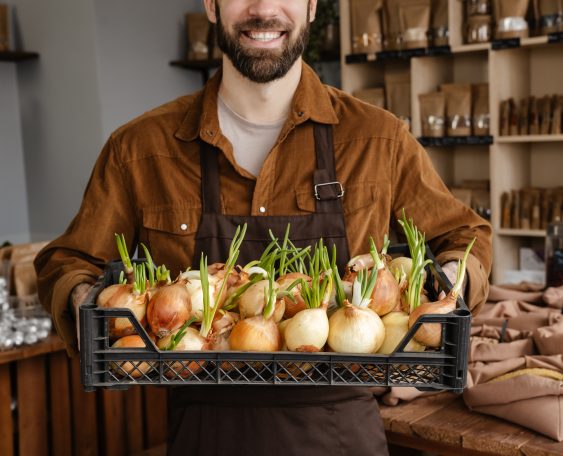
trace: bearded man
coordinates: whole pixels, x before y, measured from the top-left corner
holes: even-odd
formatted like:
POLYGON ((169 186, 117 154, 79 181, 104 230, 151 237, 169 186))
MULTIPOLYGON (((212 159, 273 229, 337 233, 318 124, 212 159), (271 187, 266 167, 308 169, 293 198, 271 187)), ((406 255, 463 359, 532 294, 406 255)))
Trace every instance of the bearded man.
MULTIPOLYGON (((209 20, 217 25, 219 47, 224 51, 222 67, 200 92, 178 99, 145 114, 118 129, 110 137, 95 166, 79 212, 65 233, 45 248, 36 260, 41 298, 54 317, 55 327, 73 354, 78 349, 75 322, 76 311, 107 262, 117 257, 113 233, 124 233, 130 252, 140 241, 147 245, 157 264, 166 264, 174 276, 189 266, 197 265, 203 251, 211 262, 225 261, 236 226, 248 223, 247 240, 242 244, 239 264, 258 258, 270 239, 269 229, 281 234, 291 222, 291 236, 313 244, 321 237, 336 247, 340 267, 353 256, 366 252, 370 235, 381 248, 385 233, 404 210, 425 234, 440 262, 454 265, 475 235, 479 238, 468 260, 468 282, 464 293, 469 307, 476 312, 485 301, 491 261, 491 226, 450 194, 424 151, 399 118, 323 84, 301 58, 316 10, 316 0, 203 0, 209 20)), ((386 455, 388 449, 376 400, 368 388, 317 386, 189 386, 169 388, 168 455, 386 455)))

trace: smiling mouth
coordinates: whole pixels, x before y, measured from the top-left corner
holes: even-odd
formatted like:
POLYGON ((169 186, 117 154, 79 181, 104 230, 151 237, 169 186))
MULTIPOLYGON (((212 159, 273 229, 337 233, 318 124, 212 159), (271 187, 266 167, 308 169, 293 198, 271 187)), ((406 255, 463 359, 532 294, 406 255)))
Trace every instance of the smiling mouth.
POLYGON ((264 42, 274 41, 275 40, 286 34, 286 32, 282 31, 270 31, 266 32, 258 31, 244 31, 243 34, 247 37, 255 41, 264 42))

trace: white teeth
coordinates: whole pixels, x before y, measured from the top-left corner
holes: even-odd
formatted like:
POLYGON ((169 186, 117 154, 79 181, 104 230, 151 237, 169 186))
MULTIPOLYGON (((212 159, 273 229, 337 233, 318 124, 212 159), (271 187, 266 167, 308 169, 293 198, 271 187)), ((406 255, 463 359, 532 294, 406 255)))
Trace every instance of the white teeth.
POLYGON ((274 40, 278 38, 282 35, 282 32, 248 32, 248 36, 254 40, 261 41, 269 41, 274 40))

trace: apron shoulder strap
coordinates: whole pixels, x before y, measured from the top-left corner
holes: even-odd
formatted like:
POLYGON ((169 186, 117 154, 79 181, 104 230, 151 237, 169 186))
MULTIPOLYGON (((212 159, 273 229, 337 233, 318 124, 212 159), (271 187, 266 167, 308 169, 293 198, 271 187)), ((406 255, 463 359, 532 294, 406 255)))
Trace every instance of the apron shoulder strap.
POLYGON ((314 123, 314 136, 316 153, 317 167, 314 173, 314 193, 316 200, 316 211, 322 213, 343 213, 342 198, 344 194, 344 189, 341 183, 336 180, 336 173, 332 127, 331 125, 314 123))
POLYGON ((217 149, 209 144, 202 141, 200 147, 201 184, 201 190, 202 212, 219 214, 221 213, 220 186, 218 160, 218 153, 217 149))

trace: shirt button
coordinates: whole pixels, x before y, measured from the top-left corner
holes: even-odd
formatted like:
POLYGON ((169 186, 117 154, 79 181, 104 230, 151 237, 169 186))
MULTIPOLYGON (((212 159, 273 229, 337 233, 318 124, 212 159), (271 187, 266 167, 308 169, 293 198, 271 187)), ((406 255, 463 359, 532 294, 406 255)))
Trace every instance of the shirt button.
POLYGON ((188 227, 188 225, 184 223, 185 224, 181 224, 180 229, 183 231, 187 231, 188 227))
POLYGON ((266 208, 262 206, 262 207, 259 208, 259 212, 261 213, 265 213, 266 212, 266 208))
POLYGON ((305 116, 304 115, 304 113, 305 112, 302 111, 298 112, 298 116, 301 117, 305 116))

